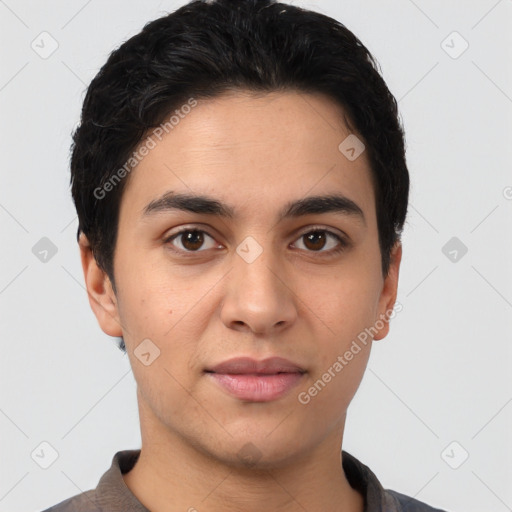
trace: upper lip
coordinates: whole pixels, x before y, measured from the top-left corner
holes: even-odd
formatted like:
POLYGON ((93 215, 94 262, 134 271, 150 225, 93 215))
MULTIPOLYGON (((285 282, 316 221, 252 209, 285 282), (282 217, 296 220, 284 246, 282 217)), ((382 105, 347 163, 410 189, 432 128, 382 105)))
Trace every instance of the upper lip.
POLYGON ((296 364, 291 361, 281 357, 272 357, 259 361, 250 357, 236 357, 220 363, 205 370, 208 372, 227 374, 275 374, 280 372, 293 373, 304 373, 305 371, 302 367, 296 364))

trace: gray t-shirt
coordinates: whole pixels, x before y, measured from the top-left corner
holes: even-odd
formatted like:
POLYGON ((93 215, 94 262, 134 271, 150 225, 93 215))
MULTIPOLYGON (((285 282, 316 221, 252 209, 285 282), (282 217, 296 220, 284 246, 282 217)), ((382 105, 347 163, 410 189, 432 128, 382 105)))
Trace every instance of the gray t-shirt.
MULTIPOLYGON (((113 458, 111 467, 103 474, 96 488, 79 494, 43 511, 44 512, 151 512, 142 505, 126 485, 122 476, 133 468, 140 454, 140 450, 124 450, 116 453, 113 458)), ((434 508, 422 502, 394 491, 384 489, 373 472, 369 468, 347 452, 342 451, 342 459, 343 469, 349 482, 352 487, 362 493, 365 503, 364 512, 447 512, 440 509, 434 508)))

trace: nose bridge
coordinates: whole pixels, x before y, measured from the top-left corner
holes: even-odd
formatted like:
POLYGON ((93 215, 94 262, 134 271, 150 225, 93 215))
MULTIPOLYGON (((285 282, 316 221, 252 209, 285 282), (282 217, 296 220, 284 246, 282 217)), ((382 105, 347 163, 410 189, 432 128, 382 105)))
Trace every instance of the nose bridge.
POLYGON ((279 260, 279 251, 272 247, 272 236, 261 236, 257 238, 249 235, 237 246, 233 261, 233 267, 228 281, 222 314, 225 324, 243 323, 253 330, 262 332, 267 331, 277 325, 288 324, 296 314, 290 287, 285 285, 286 279, 282 274, 282 266, 279 260))
POLYGON ((247 236, 238 246, 236 250, 237 256, 234 261, 235 269, 235 273, 239 276, 240 280, 238 286, 246 287, 246 291, 256 299, 258 294, 263 294, 262 299, 272 300, 272 296, 281 292, 282 283, 278 275, 280 266, 278 260, 275 249, 272 245, 272 236, 258 236, 259 242, 254 236, 247 236))

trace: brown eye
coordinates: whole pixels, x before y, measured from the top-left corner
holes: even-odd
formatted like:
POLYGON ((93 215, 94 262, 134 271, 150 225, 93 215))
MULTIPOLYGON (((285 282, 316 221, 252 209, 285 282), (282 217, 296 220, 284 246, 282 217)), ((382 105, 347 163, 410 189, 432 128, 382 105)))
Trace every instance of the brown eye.
POLYGON ((194 251, 198 249, 203 245, 204 241, 204 236, 202 232, 198 231, 191 231, 182 234, 182 239, 181 237, 182 244, 186 249, 194 251))
POLYGON ((314 250, 318 250, 322 249, 325 245, 327 238, 323 232, 316 231, 309 234, 303 235, 303 239, 305 240, 305 246, 309 249, 314 250))
POLYGON ((298 240, 303 241, 304 248, 309 252, 334 253, 343 250, 348 244, 338 235, 330 231, 323 229, 316 229, 303 233, 298 240), (328 243, 330 239, 332 243, 328 243))
MULTIPOLYGON (((165 240, 166 243, 170 243, 176 248, 184 252, 202 252, 198 250, 204 245, 206 238, 213 239, 209 234, 204 231, 195 229, 184 229, 165 240), (177 240, 181 242, 181 247, 177 247, 173 242, 177 240)), ((207 249, 215 247, 215 243, 212 243, 207 249)))

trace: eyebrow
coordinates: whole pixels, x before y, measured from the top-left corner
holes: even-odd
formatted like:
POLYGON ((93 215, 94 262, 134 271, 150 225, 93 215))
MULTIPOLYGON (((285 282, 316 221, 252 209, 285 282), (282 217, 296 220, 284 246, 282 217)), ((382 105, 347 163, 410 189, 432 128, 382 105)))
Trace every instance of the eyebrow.
MULTIPOLYGON (((177 193, 173 191, 168 191, 160 197, 150 202, 144 207, 142 215, 144 217, 157 213, 179 210, 199 214, 213 215, 228 219, 236 219, 236 213, 234 208, 214 198, 203 195, 198 195, 187 193, 177 193)), ((337 194, 310 196, 287 203, 278 214, 278 222, 287 219, 313 214, 337 213, 357 218, 366 226, 366 221, 363 211, 354 201, 343 195, 337 194)))

